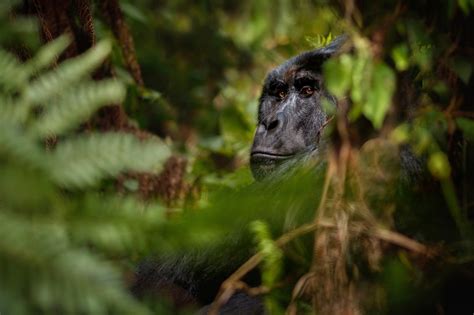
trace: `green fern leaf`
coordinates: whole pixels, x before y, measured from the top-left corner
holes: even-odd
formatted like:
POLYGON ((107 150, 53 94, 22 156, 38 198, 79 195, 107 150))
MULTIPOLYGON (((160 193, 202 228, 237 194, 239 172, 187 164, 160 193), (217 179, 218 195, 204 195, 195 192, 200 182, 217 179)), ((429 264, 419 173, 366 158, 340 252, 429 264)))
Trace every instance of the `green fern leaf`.
POLYGON ((46 313, 57 312, 62 313, 109 314, 112 310, 134 314, 147 314, 146 310, 131 298, 124 289, 121 280, 120 273, 109 264, 94 257, 84 250, 71 247, 64 225, 59 222, 52 223, 44 222, 34 222, 16 215, 8 215, 6 211, 0 211, 0 259, 3 263, 2 270, 10 270, 10 273, 2 273, 2 281, 9 283, 20 283, 27 286, 28 290, 17 291, 17 295, 11 300, 2 305, 2 310, 14 311, 16 303, 29 302, 30 306, 34 306, 46 313))
POLYGON ((46 73, 28 85, 23 92, 24 101, 29 104, 39 104, 48 105, 43 103, 50 100, 60 94, 64 91, 90 74, 92 70, 96 69, 103 61, 111 51, 111 43, 108 41, 104 41, 99 43, 89 50, 80 56, 63 62, 57 68, 46 73))
POLYGON ((124 170, 137 171, 143 171, 152 169, 159 171, 163 163, 170 156, 170 150, 166 145, 158 141, 149 141, 141 142, 134 136, 129 134, 113 133, 80 136, 80 137, 60 143, 50 157, 51 167, 51 176, 54 181, 65 187, 84 187, 94 185, 103 178, 117 175, 124 170))
POLYGON ((107 253, 117 254, 127 251, 138 252, 145 251, 150 248, 150 238, 154 239, 160 236, 156 231, 161 228, 166 221, 166 208, 158 204, 151 204, 145 205, 131 198, 113 198, 102 195, 95 194, 87 196, 74 210, 72 216, 76 217, 80 216, 81 220, 71 220, 69 227, 71 235, 75 242, 87 245, 93 244, 97 248, 107 253))
POLYGON ((125 89, 121 83, 115 80, 102 80, 104 81, 85 83, 77 87, 70 88, 68 92, 64 92, 61 97, 47 107, 45 112, 39 119, 35 121, 31 128, 33 134, 43 137, 53 134, 58 135, 75 127, 89 117, 99 108, 108 104, 121 102, 125 96, 125 89))
POLYGON ((13 96, 9 95, 4 95, 0 94, 0 123, 2 124, 6 123, 7 124, 19 124, 24 120, 28 113, 28 109, 23 106, 16 101, 13 96))
POLYGON ((19 62, 15 56, 5 51, 0 49, 0 87, 5 91, 10 91, 21 86, 27 82, 27 73, 24 68, 19 62))
POLYGON ((2 122, 0 129, 0 154, 8 157, 13 161, 22 163, 30 167, 45 170, 48 166, 46 163, 45 154, 35 142, 27 136, 14 125, 2 122))
POLYGON ((65 35, 63 35, 45 45, 37 52, 35 56, 28 61, 25 65, 29 72, 30 73, 38 72, 46 67, 51 66, 58 58, 61 53, 67 48, 71 41, 69 37, 65 35))

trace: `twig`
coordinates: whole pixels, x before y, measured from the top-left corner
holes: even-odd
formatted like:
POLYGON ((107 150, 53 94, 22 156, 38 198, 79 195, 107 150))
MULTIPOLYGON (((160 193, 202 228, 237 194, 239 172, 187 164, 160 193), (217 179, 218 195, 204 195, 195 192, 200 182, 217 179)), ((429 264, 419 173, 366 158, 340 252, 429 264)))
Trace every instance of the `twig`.
MULTIPOLYGON (((249 259, 222 283, 220 290, 217 296, 211 306, 208 314, 213 315, 219 314, 219 310, 232 296, 236 291, 243 290, 249 292, 253 295, 263 294, 268 292, 269 288, 264 287, 250 288, 244 283, 240 279, 257 266, 263 260, 263 254, 258 252, 249 259)), ((349 229, 353 231, 357 231, 371 236, 406 249, 416 253, 428 256, 432 256, 433 253, 424 245, 401 234, 384 228, 376 227, 372 230, 366 229, 362 229, 359 227, 350 227, 349 229)), ((337 228, 337 225, 327 220, 320 220, 313 223, 303 225, 293 230, 286 233, 276 240, 275 243, 278 247, 282 247, 294 239, 305 234, 312 232, 319 228, 337 228)))
POLYGON ((399 233, 382 228, 377 228, 371 232, 369 231, 366 233, 379 239, 387 242, 409 250, 414 252, 428 256, 432 256, 432 251, 430 251, 428 247, 399 233))
POLYGON ((473 112, 459 111, 454 111, 450 114, 452 114, 452 116, 459 117, 467 117, 474 118, 474 114, 473 112))
MULTIPOLYGON (((217 315, 220 309, 239 288, 238 282, 241 282, 240 279, 257 266, 262 261, 263 257, 262 253, 258 252, 248 260, 240 267, 226 280, 222 283, 220 291, 210 308, 208 314, 212 315, 213 314, 217 315)), ((295 238, 313 231, 319 227, 330 227, 334 226, 323 222, 321 223, 314 223, 303 225, 283 235, 274 242, 278 247, 282 247, 295 238)))
POLYGON ((326 202, 327 196, 329 189, 330 183, 335 170, 334 164, 332 160, 331 159, 327 169, 327 170, 323 186, 323 190, 322 192, 321 199, 317 208, 315 218, 316 218, 315 222, 317 222, 324 217, 324 206, 326 202))
POLYGON ((296 284, 292 292, 292 296, 291 301, 287 309, 286 314, 291 315, 296 315, 297 313, 297 309, 296 300, 305 292, 306 292, 308 285, 308 281, 312 278, 316 277, 316 274, 313 272, 309 272, 301 277, 296 284))

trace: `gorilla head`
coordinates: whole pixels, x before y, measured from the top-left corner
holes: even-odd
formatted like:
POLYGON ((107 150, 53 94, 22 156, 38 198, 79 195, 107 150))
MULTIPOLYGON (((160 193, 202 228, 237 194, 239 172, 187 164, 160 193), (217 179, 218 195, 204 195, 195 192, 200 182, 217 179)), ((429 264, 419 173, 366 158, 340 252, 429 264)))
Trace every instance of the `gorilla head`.
POLYGON ((336 103, 324 89, 322 73, 322 64, 338 50, 344 41, 344 37, 339 37, 326 47, 304 53, 290 59, 270 72, 267 76, 259 102, 258 123, 251 151, 251 167, 254 177, 259 180, 272 173, 283 165, 302 157, 309 156, 320 149, 320 138, 322 130, 326 124, 327 116, 322 107, 323 98, 329 99, 332 103, 336 103))

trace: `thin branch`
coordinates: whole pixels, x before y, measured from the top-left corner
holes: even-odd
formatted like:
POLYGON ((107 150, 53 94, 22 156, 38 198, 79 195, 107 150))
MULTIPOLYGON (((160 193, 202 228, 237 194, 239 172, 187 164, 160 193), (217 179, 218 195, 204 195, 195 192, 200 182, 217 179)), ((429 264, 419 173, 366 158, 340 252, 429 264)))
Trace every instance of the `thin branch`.
POLYGON ((143 87, 144 83, 142 78, 141 69, 136 56, 134 41, 129 28, 125 21, 125 19, 121 10, 118 0, 106 0, 102 2, 103 12, 107 21, 120 44, 125 62, 127 68, 138 86, 143 87))
MULTIPOLYGON (((248 288, 240 279, 244 277, 249 272, 255 268, 262 261, 263 257, 262 252, 258 252, 249 259, 222 283, 219 294, 211 305, 208 314, 213 315, 219 314, 219 310, 232 296, 236 291, 243 290, 251 292, 253 296, 257 292, 261 294, 268 292, 269 289, 265 287, 252 288, 248 288)), ((359 227, 350 227, 349 230, 360 232, 406 249, 416 253, 428 256, 433 256, 433 252, 426 246, 401 234, 384 228, 376 227, 373 229, 362 229, 359 227)), ((294 239, 306 234, 314 231, 319 228, 337 228, 337 225, 327 220, 320 220, 313 223, 303 225, 293 230, 286 233, 276 240, 275 243, 278 247, 282 247, 294 239)))
POLYGON ((432 257, 433 253, 427 246, 420 243, 407 237, 402 234, 382 228, 377 228, 373 231, 368 231, 367 234, 389 243, 393 244, 411 251, 420 254, 432 257))
POLYGON ((454 111, 450 114, 452 114, 452 116, 459 117, 465 117, 474 118, 474 114, 473 112, 459 111, 454 111))
POLYGON ((309 281, 317 275, 313 272, 309 272, 301 277, 296 284, 292 292, 292 296, 291 301, 286 311, 286 314, 291 315, 296 315, 297 313, 297 309, 296 300, 308 289, 308 285, 309 281))
MULTIPOLYGON (((239 289, 240 285, 239 286, 240 279, 257 266, 262 261, 263 257, 262 252, 258 252, 248 260, 240 267, 226 280, 222 283, 220 291, 210 308, 208 314, 215 315, 219 314, 219 309, 224 305, 225 305, 232 295, 239 289)), ((319 224, 311 223, 299 227, 283 235, 274 242, 278 247, 282 247, 294 239, 298 237, 313 231, 319 227, 332 227, 324 223, 319 224)))
POLYGON ((323 186, 323 189, 320 201, 318 207, 316 211, 315 218, 316 218, 315 222, 318 222, 324 215, 324 206, 326 202, 327 196, 329 189, 330 184, 332 177, 336 170, 332 159, 331 159, 328 166, 323 186))

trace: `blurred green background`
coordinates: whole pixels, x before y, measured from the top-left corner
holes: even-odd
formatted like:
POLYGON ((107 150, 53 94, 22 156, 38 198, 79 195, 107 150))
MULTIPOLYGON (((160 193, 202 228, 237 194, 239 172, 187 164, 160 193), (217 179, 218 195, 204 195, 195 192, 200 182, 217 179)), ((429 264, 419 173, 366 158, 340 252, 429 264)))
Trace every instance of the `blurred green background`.
POLYGON ((71 0, 1 1, 0 7, 0 314, 187 314, 212 301, 222 281, 255 253, 260 252, 264 304, 271 315, 298 309, 298 314, 337 314, 349 309, 348 314, 472 314, 474 285, 474 193, 473 50, 474 0, 418 1, 327 1, 321 0, 231 1, 71 0), (341 33, 348 35, 348 48, 324 65, 325 84, 331 93, 351 105, 346 116, 335 119, 328 127, 327 137, 335 145, 317 161, 310 161, 284 178, 256 184, 247 165, 262 84, 268 71, 300 52, 324 46, 341 33), (148 259, 155 260, 164 257, 187 261, 192 276, 220 273, 206 301, 182 308, 159 294, 138 298, 129 292, 136 280, 138 266, 148 259), (405 181, 407 169, 399 169, 400 149, 409 147, 415 162, 407 171, 419 177, 405 181), (135 56, 141 68, 144 84, 137 83, 127 63, 130 56, 135 56), (303 292, 301 279, 309 277, 318 281, 303 292), (312 220, 322 212, 324 229, 312 220), (341 159, 343 144, 350 153, 348 160, 341 159), (338 120, 352 136, 345 140, 338 120), (125 53, 133 38, 135 53, 125 53), (130 34, 116 35, 128 25, 130 34))

